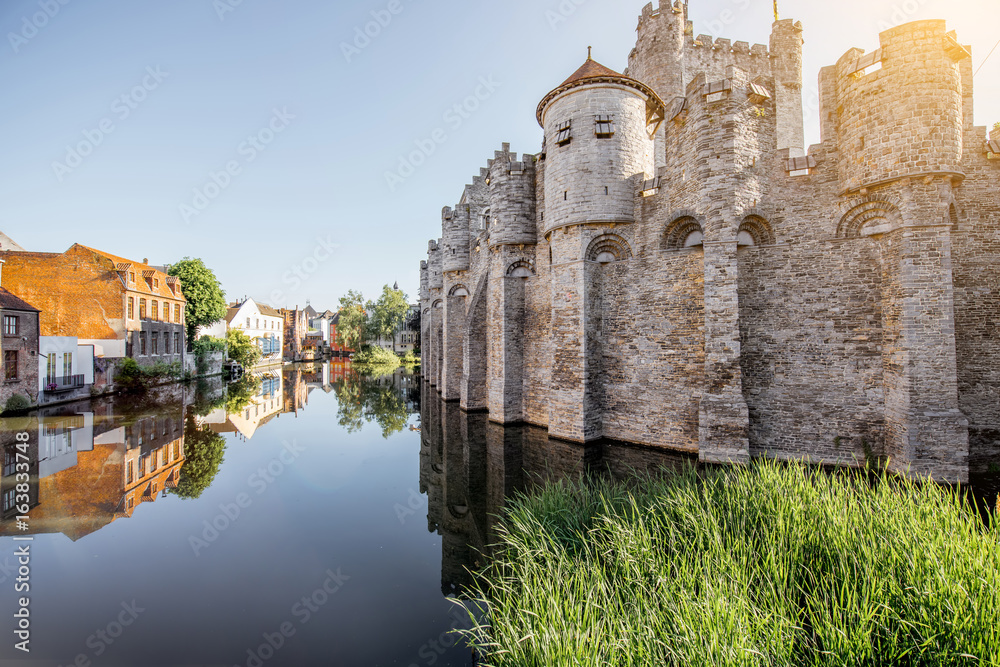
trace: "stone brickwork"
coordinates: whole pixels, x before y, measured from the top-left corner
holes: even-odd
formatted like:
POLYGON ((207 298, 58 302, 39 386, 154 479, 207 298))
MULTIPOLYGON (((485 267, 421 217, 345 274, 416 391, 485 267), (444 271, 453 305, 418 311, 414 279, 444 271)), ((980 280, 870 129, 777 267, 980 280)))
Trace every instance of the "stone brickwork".
MULTIPOLYGON (((643 8, 627 71, 620 75, 591 60, 547 96, 536 111, 545 136, 541 153, 518 156, 505 143, 442 216, 442 241, 433 241, 421 271, 425 381, 466 411, 487 411, 490 422, 541 425, 553 437, 578 443, 606 439, 698 454, 704 462, 740 462, 759 456, 854 465, 876 460, 895 469, 957 482, 1000 462, 1000 196, 1000 164, 985 127, 973 123, 972 55, 940 21, 918 21, 885 31, 870 54, 855 48, 819 74, 822 144, 803 147, 802 24, 791 19, 774 23, 769 47, 693 35, 685 3, 664 1, 643 8)), ((525 439, 522 457, 545 456, 525 439)))

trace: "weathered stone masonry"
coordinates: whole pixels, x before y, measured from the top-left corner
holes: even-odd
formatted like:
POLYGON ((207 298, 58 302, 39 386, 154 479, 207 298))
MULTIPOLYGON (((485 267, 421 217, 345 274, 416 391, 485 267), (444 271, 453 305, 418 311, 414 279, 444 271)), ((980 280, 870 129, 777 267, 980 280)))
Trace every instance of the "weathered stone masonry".
POLYGON ((605 438, 697 453, 704 461, 744 461, 756 455, 855 465, 876 457, 893 467, 956 482, 1000 459, 1000 158, 985 129, 972 124, 972 55, 940 21, 918 21, 882 32, 876 51, 851 50, 820 73, 821 143, 803 150, 801 24, 789 19, 775 22, 769 47, 693 35, 685 3, 644 7, 628 69, 621 75, 591 60, 541 102, 536 113, 545 137, 541 153, 517 155, 505 144, 442 217, 442 238, 431 242, 421 269, 424 374, 430 385, 468 411, 488 411, 491 421, 543 425, 553 437, 582 442, 605 438))

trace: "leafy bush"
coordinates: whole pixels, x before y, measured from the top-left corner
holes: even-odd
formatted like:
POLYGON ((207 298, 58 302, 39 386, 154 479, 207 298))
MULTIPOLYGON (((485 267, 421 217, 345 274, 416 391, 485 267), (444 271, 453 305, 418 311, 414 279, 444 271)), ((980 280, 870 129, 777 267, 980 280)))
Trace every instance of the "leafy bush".
POLYGON ((192 345, 193 353, 200 358, 205 357, 211 354, 221 352, 226 352, 227 344, 225 340, 209 336, 203 336, 195 341, 192 345))
POLYGON ((148 367, 142 367, 133 358, 125 358, 120 364, 115 380, 118 385, 127 392, 143 392, 153 385, 161 382, 166 379, 173 379, 180 378, 183 374, 182 365, 178 362, 171 364, 160 362, 148 367))
POLYGON ((249 369, 255 366, 261 359, 263 355, 262 351, 252 339, 242 331, 238 329, 228 329, 226 342, 227 341, 229 354, 229 358, 239 364, 245 369, 249 369))
POLYGON ((1000 132, 1000 122, 996 122, 993 127, 993 131, 998 132, 1000 132))
POLYGON ((352 362, 355 366, 360 366, 364 370, 376 369, 380 372, 393 370, 400 365, 400 357, 393 352, 389 351, 377 346, 367 346, 353 355, 352 362))
POLYGON ((401 361, 404 366, 411 367, 418 366, 421 362, 419 357, 415 355, 412 351, 408 351, 402 358, 401 361))
POLYGON ((15 394, 8 398, 3 411, 4 414, 14 414, 26 411, 31 407, 31 401, 26 397, 20 394, 15 394))

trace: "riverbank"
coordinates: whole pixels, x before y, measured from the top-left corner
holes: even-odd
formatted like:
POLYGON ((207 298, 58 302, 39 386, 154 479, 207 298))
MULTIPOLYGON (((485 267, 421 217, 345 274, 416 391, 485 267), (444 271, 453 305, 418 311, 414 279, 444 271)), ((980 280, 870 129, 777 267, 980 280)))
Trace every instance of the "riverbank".
POLYGON ((748 468, 687 469, 637 483, 555 483, 513 501, 505 513, 498 554, 478 577, 475 596, 490 600, 490 626, 480 626, 469 633, 489 665, 512 665, 1000 665, 1000 530, 994 513, 991 527, 954 490, 886 476, 870 480, 860 475, 758 461, 748 468))

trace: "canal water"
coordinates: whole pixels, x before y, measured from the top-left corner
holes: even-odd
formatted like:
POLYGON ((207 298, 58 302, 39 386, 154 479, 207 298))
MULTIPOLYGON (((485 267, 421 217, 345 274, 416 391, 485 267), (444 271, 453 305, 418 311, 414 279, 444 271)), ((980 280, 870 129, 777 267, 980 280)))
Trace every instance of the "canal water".
POLYGON ((457 602, 495 537, 496 518, 506 498, 547 478, 597 475, 625 478, 636 472, 684 464, 686 456, 606 443, 584 447, 549 439, 541 429, 492 425, 484 414, 465 414, 404 370, 378 379, 361 376, 342 363, 286 367, 229 387, 208 383, 157 389, 142 398, 116 397, 51 408, 27 417, 0 420, 4 459, 0 540, 0 665, 228 666, 399 665, 404 667, 476 664, 474 655, 452 632, 468 626, 468 611, 457 602), (17 650, 17 614, 27 618, 30 654, 17 650), (17 474, 26 467, 29 481, 19 488, 17 474), (31 508, 24 520, 17 506, 26 501, 31 508))

